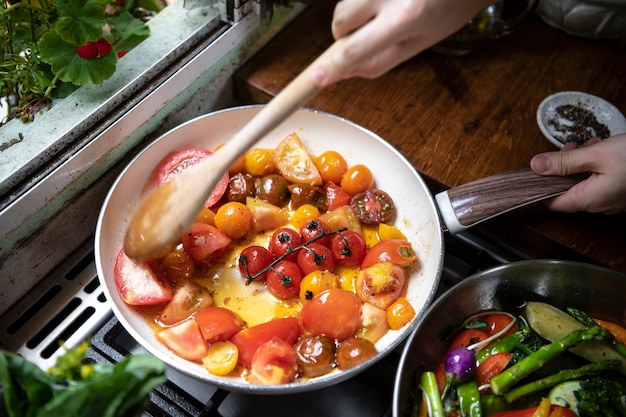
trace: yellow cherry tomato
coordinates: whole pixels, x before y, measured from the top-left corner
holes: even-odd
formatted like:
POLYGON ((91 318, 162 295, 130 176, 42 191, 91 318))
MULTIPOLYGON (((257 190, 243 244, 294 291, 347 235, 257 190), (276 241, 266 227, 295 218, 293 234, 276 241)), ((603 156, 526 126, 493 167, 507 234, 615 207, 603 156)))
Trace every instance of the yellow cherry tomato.
POLYGON ((313 271, 305 276, 300 284, 300 291, 299 295, 302 300, 309 300, 326 289, 340 288, 339 279, 337 275, 329 271, 313 271))
POLYGON ((245 204, 237 202, 228 202, 220 207, 217 211, 214 218, 215 226, 227 235, 232 239, 239 239, 246 235, 252 228, 254 220, 253 216, 250 210, 245 204))
POLYGON ((215 213, 211 210, 209 208, 203 207, 198 214, 196 218, 196 221, 206 223, 215 226, 215 213))
POLYGON ((399 297, 396 301, 389 306, 386 311, 387 315, 387 320, 389 327, 393 330, 397 330, 403 327, 412 320, 415 315, 415 311, 409 302, 405 297, 399 297))
POLYGON ((402 232, 400 229, 392 225, 388 225, 384 223, 380 223, 378 233, 380 240, 390 240, 392 239, 407 240, 406 236, 402 232))
POLYGON ((273 151, 269 149, 258 148, 254 148, 245 153, 245 168, 248 173, 254 176, 263 176, 274 173, 278 170, 273 158, 273 151))
POLYGON ((342 177, 347 171, 347 162, 338 152, 330 150, 323 153, 316 159, 315 164, 324 182, 332 181, 334 183, 338 185, 341 181, 342 177))
POLYGON ((236 367, 238 360, 238 349, 236 345, 229 341, 220 341, 212 343, 208 346, 208 351, 206 356, 202 358, 202 362, 206 369, 213 375, 222 376, 229 374, 236 367))
POLYGON ((297 209, 292 215, 290 220, 293 225, 298 229, 304 224, 308 221, 319 218, 321 214, 318 208, 310 204, 304 204, 297 209))
POLYGON ((340 185, 345 191, 351 195, 354 195, 372 188, 374 184, 374 178, 370 169, 366 166, 362 164, 358 164, 349 168, 342 177, 340 185))

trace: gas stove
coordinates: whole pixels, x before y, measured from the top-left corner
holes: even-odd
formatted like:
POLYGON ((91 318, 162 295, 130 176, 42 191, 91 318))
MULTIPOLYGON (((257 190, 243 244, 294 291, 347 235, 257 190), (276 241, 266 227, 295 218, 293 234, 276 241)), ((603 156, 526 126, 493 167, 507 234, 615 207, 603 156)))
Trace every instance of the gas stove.
MULTIPOLYGON (((72 347, 86 339, 92 340, 87 359, 99 363, 116 363, 128 354, 147 353, 130 335, 116 318, 107 302, 96 273, 92 241, 87 241, 60 266, 0 318, 1 348, 16 352, 45 369, 53 365, 57 357, 64 352, 61 343, 72 347)), ((157 388, 150 395, 150 402, 145 416, 275 416, 278 400, 282 410, 297 410, 298 416, 390 416, 395 375, 401 351, 401 346, 377 363, 353 378, 332 386, 309 392, 285 395, 255 395, 237 392, 229 392, 171 369, 166 370, 168 381, 157 388)), ((469 275, 494 266, 525 259, 523 255, 489 241, 477 234, 465 232, 455 236, 446 234, 444 267, 437 293, 439 295, 469 275)))

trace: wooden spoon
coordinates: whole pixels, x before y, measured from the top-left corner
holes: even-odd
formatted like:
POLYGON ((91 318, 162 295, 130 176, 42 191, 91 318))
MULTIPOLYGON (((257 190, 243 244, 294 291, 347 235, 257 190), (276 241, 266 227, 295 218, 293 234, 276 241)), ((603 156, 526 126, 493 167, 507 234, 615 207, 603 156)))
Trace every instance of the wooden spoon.
POLYGON ((337 57, 343 41, 339 39, 323 53, 265 106, 213 156, 191 166, 151 193, 136 210, 127 230, 123 246, 127 256, 136 259, 147 259, 160 253, 172 243, 178 240, 195 219, 206 200, 221 178, 236 161, 243 154, 295 111, 305 104, 319 92, 320 88, 314 85, 311 78, 313 69, 319 62, 337 57))

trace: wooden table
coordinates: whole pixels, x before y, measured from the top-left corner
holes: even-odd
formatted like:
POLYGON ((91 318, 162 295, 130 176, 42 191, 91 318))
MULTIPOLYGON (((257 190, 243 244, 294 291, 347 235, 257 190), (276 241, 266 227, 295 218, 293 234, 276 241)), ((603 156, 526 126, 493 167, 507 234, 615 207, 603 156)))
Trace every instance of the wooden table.
MULTIPOLYGON (((533 15, 514 33, 503 38, 485 42, 470 54, 462 57, 443 56, 428 50, 375 80, 353 79, 344 81, 320 93, 307 106, 344 117, 366 127, 387 140, 409 159, 428 182, 433 192, 501 172, 526 166, 535 153, 556 150, 541 134, 535 119, 537 107, 546 96, 559 91, 576 90, 602 96, 626 113, 626 48, 617 41, 594 41, 576 38, 550 27, 533 15)), ((608 216, 588 213, 562 214, 551 212, 540 203, 494 218, 472 229, 537 258, 582 259, 626 272, 626 214, 608 216)), ((330 24, 334 2, 322 1, 312 6, 237 72, 234 79, 236 95, 242 103, 266 103, 331 43, 330 24)))

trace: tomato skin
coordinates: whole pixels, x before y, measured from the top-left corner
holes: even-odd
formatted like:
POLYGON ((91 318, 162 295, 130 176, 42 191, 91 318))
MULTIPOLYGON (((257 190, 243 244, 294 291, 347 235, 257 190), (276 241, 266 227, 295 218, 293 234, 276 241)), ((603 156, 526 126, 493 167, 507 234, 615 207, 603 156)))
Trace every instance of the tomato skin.
POLYGON ((148 262, 142 262, 131 259, 127 257, 122 248, 119 252, 114 267, 114 282, 121 298, 129 305, 154 305, 168 302, 172 299, 174 294, 171 286, 166 280, 161 277, 157 268, 151 268, 148 262))
POLYGON ((305 276, 314 271, 333 271, 335 266, 335 262, 330 249, 326 246, 317 243, 313 243, 301 249, 298 254, 297 259, 297 263, 305 276))
POLYGON ((379 224, 391 220, 395 213, 395 206, 390 196, 384 191, 376 189, 369 189, 353 196, 350 201, 350 205, 359 220, 365 224, 379 224))
POLYGON ((268 322, 244 329, 233 336, 231 340, 237 347, 239 351, 239 361, 242 366, 246 367, 250 367, 254 354, 260 346, 275 337, 280 338, 290 345, 292 345, 297 341, 301 331, 298 319, 294 317, 287 317, 285 318, 275 319, 268 322))
POLYGON ((366 245, 365 240, 362 234, 351 230, 347 230, 332 237, 331 244, 332 255, 335 260, 337 265, 347 267, 359 266, 365 258, 366 252, 366 245))
POLYGON ((327 234, 331 231, 330 227, 324 220, 318 219, 313 219, 303 224, 300 229, 300 233, 303 242, 307 242, 316 239, 315 241, 316 243, 328 246, 331 243, 332 235, 324 236, 320 238, 323 234, 327 234))
POLYGON ((298 363, 296 353, 292 345, 277 337, 275 337, 259 346, 252 358, 250 373, 248 379, 249 383, 268 385, 283 384, 291 382, 296 378, 298 371, 298 363))
POLYGON ((159 261, 160 265, 168 279, 173 282, 191 279, 195 272, 195 266, 193 262, 184 251, 175 251, 169 253, 159 261))
POLYGON ((290 228, 283 227, 276 230, 272 235, 269 242, 269 251, 279 258, 290 250, 294 252, 283 259, 296 262, 297 256, 297 252, 293 250, 302 243, 302 237, 298 232, 290 228))
POLYGON ((489 383, 493 377, 499 374, 507 367, 513 356, 513 354, 508 352, 498 352, 488 357, 476 367, 475 374, 478 386, 484 385, 489 383))
MULTIPOLYGON (((493 414, 489 417, 532 417, 537 408, 537 406, 528 408, 524 409, 500 412, 493 414)), ((562 417, 576 417, 576 414, 568 408, 555 405, 550 405, 550 412, 560 408, 562 412, 562 417)))
MULTIPOLYGON (((157 185, 160 186, 190 166, 195 164, 202 160, 207 158, 213 154, 211 151, 200 148, 190 148, 179 151, 176 151, 171 153, 163 159, 156 169, 157 185)), ((221 198, 225 193, 228 187, 229 181, 229 175, 227 172, 220 180, 207 200, 205 204, 207 208, 213 207, 221 198)))
POLYGON ((219 207, 214 217, 215 226, 233 240, 239 239, 245 236, 252 228, 254 220, 252 213, 246 205, 242 203, 233 201, 234 202, 228 202, 219 207))
POLYGON ((156 338, 168 348, 182 358, 192 361, 200 361, 207 353, 207 344, 202 337, 197 323, 194 319, 190 319, 156 333, 156 338))
POLYGON ((314 377, 326 374, 333 369, 335 361, 335 346, 334 341, 327 337, 318 335, 304 336, 299 339, 294 346, 298 359, 299 369, 303 376, 308 377, 314 377))
MULTIPOLYGON (((254 276, 271 264, 276 258, 274 254, 264 247, 256 245, 252 245, 242 250, 238 259, 239 270, 244 278, 248 279, 254 276)), ((254 281, 261 282, 266 280, 267 270, 266 272, 258 276, 254 281)))
POLYGON ((377 263, 384 262, 389 262, 404 267, 408 266, 417 261, 417 256, 411 245, 411 243, 405 240, 395 239, 381 241, 368 250, 361 264, 361 269, 365 269, 370 267, 377 263))
POLYGON ((174 296, 158 314, 158 321, 167 326, 175 324, 186 319, 199 310, 209 306, 213 304, 213 298, 206 288, 192 281, 186 281, 183 285, 176 289, 174 296))
POLYGON ((349 168, 343 176, 340 182, 340 186, 348 193, 351 195, 355 195, 361 192, 363 192, 371 188, 374 184, 374 178, 370 169, 366 166, 362 164, 358 164, 349 168))
POLYGON ((360 322, 362 303, 354 293, 345 290, 336 288, 323 291, 304 304, 300 314, 303 327, 307 330, 314 334, 323 335, 334 339, 341 340, 348 338, 354 334, 360 322))
POLYGON ((405 293, 407 279, 405 270, 401 267, 390 262, 380 262, 368 268, 364 269, 358 271, 355 281, 355 291, 357 295, 362 301, 367 302, 384 311, 401 296, 405 293))
POLYGON ((351 195, 347 193, 344 189, 337 185, 333 182, 328 182, 324 184, 324 189, 326 197, 327 205, 327 210, 332 211, 340 207, 350 204, 351 195))
MULTIPOLYGON (((513 319, 509 316, 505 314, 498 313, 494 313, 483 317, 479 320, 485 321, 489 326, 489 334, 490 336, 500 332, 507 326, 510 324, 513 319)), ((514 333, 516 330, 513 325, 507 332, 502 335, 514 333)))
POLYGON ((331 182, 339 183, 347 170, 347 163, 341 154, 335 151, 330 150, 324 152, 316 159, 315 164, 324 182, 333 181, 331 182))
POLYGON ((237 314, 230 310, 222 307, 212 306, 199 311, 196 315, 196 321, 204 339, 209 343, 228 340, 233 336, 242 330, 245 324, 241 318, 237 314))
POLYGON ((197 266, 201 269, 206 269, 214 264, 226 251, 232 240, 227 235, 215 227, 205 223, 198 222, 191 225, 182 237, 182 241, 185 251, 197 266))
POLYGON ((376 355, 377 351, 375 345, 367 339, 352 336, 340 342, 337 348, 336 354, 337 360, 337 365, 339 369, 344 370, 352 368, 372 357, 376 355))
POLYGON ((303 272, 297 264, 291 261, 283 260, 274 265, 267 273, 266 278, 267 287, 272 294, 278 298, 284 300, 297 297, 299 296, 300 289, 300 285, 304 277, 303 272))

